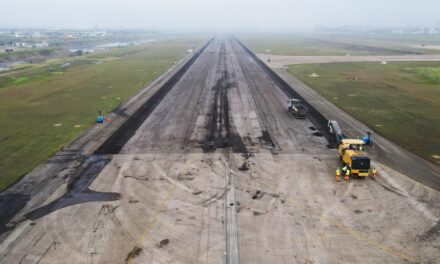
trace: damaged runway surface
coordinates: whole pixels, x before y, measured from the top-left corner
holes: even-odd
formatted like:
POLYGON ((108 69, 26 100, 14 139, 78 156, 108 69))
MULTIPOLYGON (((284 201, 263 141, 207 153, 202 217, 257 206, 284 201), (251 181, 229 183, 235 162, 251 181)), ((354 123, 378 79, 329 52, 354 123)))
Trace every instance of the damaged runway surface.
POLYGON ((34 171, 1 197, 0 207, 6 219, 1 227, 0 256, 2 263, 265 263, 434 263, 440 258, 440 193, 413 180, 376 160, 372 161, 380 173, 376 179, 353 179, 349 181, 335 182, 337 151, 328 144, 319 114, 304 120, 294 119, 287 111, 286 103, 289 95, 238 41, 231 37, 217 37, 159 80, 115 112, 113 126, 90 131, 62 152, 67 158, 57 163, 55 157, 34 171), (19 190, 26 190, 27 197, 15 197, 19 190), (4 209, 17 200, 21 202, 12 209, 4 209))

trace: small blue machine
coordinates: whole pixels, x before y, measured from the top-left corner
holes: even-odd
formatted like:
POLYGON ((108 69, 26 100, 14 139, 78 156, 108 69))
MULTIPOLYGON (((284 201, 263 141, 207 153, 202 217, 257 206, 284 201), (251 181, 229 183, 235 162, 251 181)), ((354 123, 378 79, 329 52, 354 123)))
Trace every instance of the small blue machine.
POLYGON ((104 121, 104 117, 101 115, 100 114, 97 118, 97 123, 103 123, 104 121))
POLYGON ((363 141, 365 141, 363 142, 367 145, 372 145, 372 141, 373 142, 371 137, 372 133, 372 131, 371 133, 370 131, 366 133, 368 134, 359 138, 363 141))
POLYGON ((102 111, 98 111, 97 123, 103 123, 104 121, 104 117, 101 112, 102 111))

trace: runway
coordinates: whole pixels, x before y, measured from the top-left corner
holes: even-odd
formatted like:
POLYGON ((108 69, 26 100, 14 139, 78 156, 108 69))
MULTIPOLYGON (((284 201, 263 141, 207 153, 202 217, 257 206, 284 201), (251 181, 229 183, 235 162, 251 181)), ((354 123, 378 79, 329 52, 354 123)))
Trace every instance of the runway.
POLYGON ((312 116, 306 120, 295 119, 288 113, 286 104, 289 94, 233 36, 218 36, 199 49, 199 53, 188 57, 113 113, 111 124, 90 130, 64 150, 73 153, 60 163, 42 165, 6 193, 9 197, 20 190, 29 195, 12 215, 2 230, 0 250, 1 263, 419 263, 435 263, 440 257, 440 192, 425 186, 375 159, 373 163, 380 173, 376 179, 353 179, 336 183, 334 175, 337 164, 337 150, 331 147, 319 119, 312 116), (136 129, 132 131, 122 124, 133 124, 136 129))

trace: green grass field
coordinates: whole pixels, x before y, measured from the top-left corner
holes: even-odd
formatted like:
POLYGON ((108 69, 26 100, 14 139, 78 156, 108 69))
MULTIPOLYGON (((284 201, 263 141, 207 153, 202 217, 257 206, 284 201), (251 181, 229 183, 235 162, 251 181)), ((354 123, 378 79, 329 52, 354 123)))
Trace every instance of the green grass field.
POLYGON ((377 63, 338 63, 324 64, 292 65, 288 67, 289 72, 359 120, 371 127, 378 133, 388 138, 407 149, 427 159, 440 164, 440 160, 432 155, 440 155, 440 62, 407 62, 405 63, 395 63, 384 65, 377 63), (320 77, 309 77, 313 73, 317 73, 320 77))
POLYGON ((109 112, 123 101, 128 99, 140 89, 170 68, 174 61, 183 58, 186 54, 186 50, 194 45, 199 45, 208 39, 203 36, 187 37, 180 36, 173 39, 160 40, 140 46, 118 48, 108 52, 72 58, 52 60, 40 65, 34 65, 0 75, 0 191, 14 182, 37 165, 49 157, 85 129, 94 123, 97 115, 97 111, 109 112))
POLYGON ((268 53, 276 55, 309 56, 316 56, 329 55, 342 56, 348 54, 356 56, 359 55, 394 55, 417 54, 425 54, 440 53, 440 50, 433 50, 417 48, 401 44, 398 39, 381 37, 376 39, 369 35, 330 34, 303 34, 271 33, 252 33, 245 34, 244 33, 237 35, 242 41, 257 53, 268 53))

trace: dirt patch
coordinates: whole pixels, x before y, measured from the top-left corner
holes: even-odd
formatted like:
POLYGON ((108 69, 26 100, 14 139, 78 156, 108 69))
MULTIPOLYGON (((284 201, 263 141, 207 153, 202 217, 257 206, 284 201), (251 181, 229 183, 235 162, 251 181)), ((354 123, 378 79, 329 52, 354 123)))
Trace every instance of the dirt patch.
POLYGON ((135 204, 139 202, 138 200, 132 199, 130 197, 129 202, 129 204, 135 204))
POLYGON ((243 209, 247 206, 242 205, 244 206, 239 206, 238 202, 237 204, 236 211, 238 213, 243 209))
POLYGON ((245 136, 241 139, 243 139, 243 142, 251 146, 255 146, 256 144, 252 141, 251 137, 247 136, 245 136))
POLYGON ((160 241, 158 245, 159 249, 160 248, 167 246, 169 243, 170 242, 169 239, 164 239, 160 241))
POLYGON ((353 211, 355 212, 353 213, 359 214, 363 213, 363 211, 358 209, 353 211))
POLYGON ((141 248, 137 246, 136 246, 130 251, 125 259, 125 263, 130 263, 130 260, 140 255, 142 251, 142 248, 141 248))
POLYGON ((248 162, 246 161, 244 162, 243 163, 238 169, 241 171, 245 171, 249 170, 248 162))
POLYGON ((187 172, 184 174, 179 174, 177 177, 178 180, 181 181, 190 181, 194 179, 196 177, 192 176, 192 173, 191 172, 187 172))
POLYGON ((252 195, 252 199, 255 200, 260 199, 264 196, 264 192, 262 192, 258 190, 252 195))
POLYGON ((323 135, 321 132, 317 131, 318 132, 314 132, 313 135, 318 137, 322 137, 323 135))
POLYGON ((259 138, 259 139, 261 143, 272 147, 275 147, 275 145, 268 131, 267 130, 263 130, 262 132, 262 136, 260 137, 259 138))
POLYGON ((356 195, 352 194, 351 193, 351 198, 355 199, 359 199, 358 198, 356 195))

